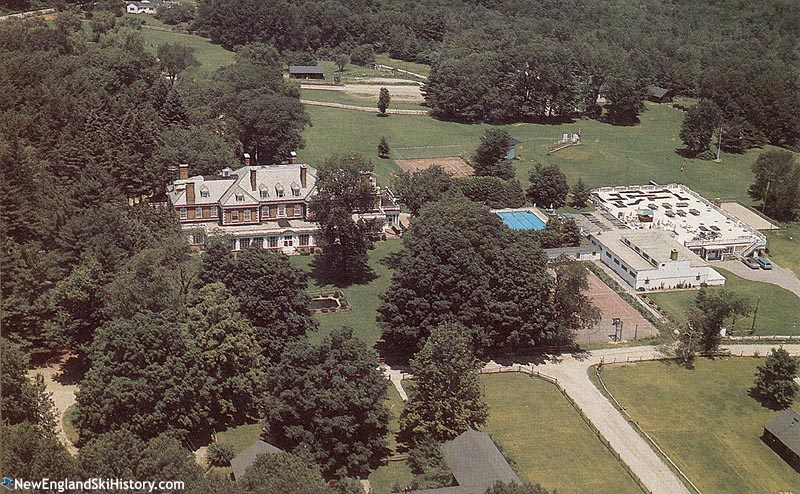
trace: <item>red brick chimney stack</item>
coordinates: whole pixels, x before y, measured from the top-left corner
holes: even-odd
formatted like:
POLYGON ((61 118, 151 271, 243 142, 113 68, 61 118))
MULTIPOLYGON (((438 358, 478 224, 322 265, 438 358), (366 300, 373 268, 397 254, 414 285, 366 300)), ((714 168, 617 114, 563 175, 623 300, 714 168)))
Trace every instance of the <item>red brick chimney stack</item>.
POLYGON ((245 153, 243 154, 244 162, 245 166, 250 166, 251 164, 251 157, 249 153, 245 153))
POLYGON ((187 204, 194 204, 195 202, 195 189, 194 185, 196 185, 192 182, 190 182, 186 184, 186 200, 187 204))
POLYGON ((189 164, 180 164, 179 167, 179 179, 181 180, 185 180, 189 178, 189 164))
POLYGON ((308 168, 306 164, 301 164, 300 167, 300 180, 301 188, 307 188, 307 168, 308 168))

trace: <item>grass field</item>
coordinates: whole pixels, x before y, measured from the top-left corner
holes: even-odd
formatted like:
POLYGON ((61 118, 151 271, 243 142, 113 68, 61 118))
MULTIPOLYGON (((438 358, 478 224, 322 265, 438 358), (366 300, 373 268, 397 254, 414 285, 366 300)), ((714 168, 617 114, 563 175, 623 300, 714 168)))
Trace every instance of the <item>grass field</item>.
MULTIPOLYGON (((375 249, 369 252, 369 263, 378 277, 365 285, 355 285, 342 289, 352 309, 347 312, 340 312, 315 314, 320 326, 320 330, 310 336, 312 341, 319 341, 334 329, 346 326, 353 328, 354 334, 371 346, 381 336, 376 324, 376 311, 380 303, 379 295, 389 287, 391 271, 380 261, 392 253, 399 251, 402 247, 401 241, 397 240, 375 242, 375 249)), ((293 265, 310 273, 312 256, 294 256, 289 259, 293 265)), ((312 277, 308 286, 312 290, 330 287, 315 284, 312 277)))
POLYGON ((771 257, 781 266, 793 270, 796 275, 800 276, 800 222, 780 224, 785 229, 773 232, 767 232, 768 245, 771 257))
POLYGON ((593 433, 555 386, 522 374, 507 374, 481 377, 486 389, 486 397, 491 410, 488 423, 484 428, 507 456, 513 460, 515 469, 523 481, 537 482, 549 489, 558 489, 559 494, 642 494, 640 490, 618 462, 593 433))
POLYGON ((157 48, 162 44, 171 43, 184 45, 194 49, 194 53, 201 65, 198 69, 208 72, 214 71, 220 67, 234 63, 234 53, 223 48, 219 45, 213 44, 208 40, 199 36, 193 35, 143 29, 141 32, 145 41, 146 49, 155 55, 157 48))
POLYGON ((412 72, 418 74, 426 76, 430 75, 430 66, 413 62, 409 62, 391 58, 385 54, 378 54, 375 59, 377 63, 412 72))
MULTIPOLYGON (((369 477, 372 489, 374 494, 387 494, 400 491, 394 487, 404 487, 410 484, 413 478, 413 475, 405 462, 392 462, 388 464, 380 467, 372 473, 369 477)), ((398 392, 393 385, 389 384, 386 405, 390 412, 389 431, 387 438, 388 446, 391 451, 389 455, 397 453, 396 449, 397 445, 395 436, 399 428, 399 417, 403 407, 403 403, 398 392)))
POLYGON ((603 373, 604 380, 611 391, 640 425, 650 434, 699 488, 705 494, 728 494, 732 493, 771 494, 800 491, 800 475, 760 440, 764 424, 778 413, 763 407, 747 394, 752 385, 757 365, 763 363, 762 359, 741 358, 715 361, 700 359, 693 371, 676 365, 658 362, 641 363, 634 366, 606 367, 603 373))
MULTIPOLYGON (((754 303, 758 300, 759 306, 756 321, 756 334, 765 335, 800 335, 800 298, 788 291, 775 285, 743 279, 726 270, 716 268, 726 277, 726 288, 748 298, 754 303)), ((693 304, 697 291, 686 291, 655 293, 646 294, 666 311, 671 318, 680 323, 686 322, 686 311, 693 304)), ((751 328, 752 316, 737 321, 735 329, 740 331, 751 328)), ((720 288, 710 287, 709 290, 716 290, 720 288)))
MULTIPOLYGON (((722 154, 722 164, 682 158, 674 151, 682 146, 678 134, 684 113, 666 105, 648 104, 639 125, 628 127, 615 126, 585 118, 570 124, 548 125, 523 123, 501 126, 523 143, 517 146, 518 159, 514 161, 518 176, 525 187, 534 161, 558 163, 573 184, 580 176, 590 187, 627 184, 645 184, 652 180, 662 183, 682 182, 708 198, 735 198, 752 205, 746 190, 754 178, 750 168, 758 155, 765 150, 753 150, 741 155, 722 154), (584 144, 563 150, 551 156, 546 156, 546 146, 553 143, 564 133, 576 131, 580 128, 584 144), (682 161, 687 164, 685 173, 679 172, 682 161)), ((302 159, 313 163, 335 152, 355 152, 375 157, 375 148, 381 136, 385 136, 392 147, 405 147, 447 145, 462 146, 470 156, 477 146, 487 125, 471 125, 440 121, 427 116, 407 116, 395 115, 378 120, 371 114, 335 109, 307 108, 314 124, 305 131, 307 147, 299 152, 302 159)), ((398 170, 392 163, 384 161, 377 170, 382 183, 398 170)))
MULTIPOLYGON (((362 95, 349 94, 343 91, 303 89, 301 92, 301 99, 307 100, 336 103, 374 108, 377 114, 377 93, 374 97, 360 96, 362 95)), ((426 107, 410 102, 390 100, 389 109, 400 109, 427 110, 426 107)), ((391 86, 387 86, 390 91, 391 94, 391 86)))

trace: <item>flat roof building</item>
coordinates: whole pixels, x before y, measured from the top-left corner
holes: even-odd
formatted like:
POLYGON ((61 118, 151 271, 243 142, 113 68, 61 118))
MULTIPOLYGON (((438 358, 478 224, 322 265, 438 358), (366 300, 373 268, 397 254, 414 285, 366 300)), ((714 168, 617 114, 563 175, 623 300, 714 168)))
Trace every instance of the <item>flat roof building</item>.
POLYGON ((637 290, 652 290, 694 287, 704 285, 724 285, 726 279, 702 259, 676 240, 670 232, 653 228, 644 230, 617 229, 591 234, 589 238, 591 246, 597 248, 600 259, 632 287, 637 290))
POLYGON ((705 260, 718 260, 757 253, 766 248, 766 236, 685 186, 680 184, 607 187, 592 190, 594 203, 629 229, 655 229, 670 232, 675 240, 705 260))

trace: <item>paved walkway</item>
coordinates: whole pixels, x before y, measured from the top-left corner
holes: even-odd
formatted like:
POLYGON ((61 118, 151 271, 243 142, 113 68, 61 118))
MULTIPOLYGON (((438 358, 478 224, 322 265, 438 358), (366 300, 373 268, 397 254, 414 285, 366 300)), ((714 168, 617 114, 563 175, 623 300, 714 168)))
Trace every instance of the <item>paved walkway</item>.
POLYGON ((720 267, 748 280, 764 282, 779 286, 791 292, 800 297, 800 280, 792 270, 780 266, 772 262, 773 266, 773 270, 752 269, 748 267, 740 261, 730 260, 730 261, 711 262, 712 267, 720 267))
MULTIPOLYGON (((654 451, 650 445, 592 383, 589 378, 589 368, 603 361, 607 363, 646 360, 652 360, 663 356, 656 347, 642 346, 598 350, 587 354, 575 356, 567 354, 540 365, 529 364, 521 366, 527 370, 541 373, 556 379, 567 394, 572 398, 621 458, 641 480, 653 494, 689 494, 688 490, 680 479, 654 451)), ((751 356, 755 354, 766 355, 775 345, 735 345, 727 347, 733 356, 751 356)), ((800 356, 800 344, 782 345, 791 355, 800 356)), ((486 368, 498 368, 498 365, 490 362, 486 368)))

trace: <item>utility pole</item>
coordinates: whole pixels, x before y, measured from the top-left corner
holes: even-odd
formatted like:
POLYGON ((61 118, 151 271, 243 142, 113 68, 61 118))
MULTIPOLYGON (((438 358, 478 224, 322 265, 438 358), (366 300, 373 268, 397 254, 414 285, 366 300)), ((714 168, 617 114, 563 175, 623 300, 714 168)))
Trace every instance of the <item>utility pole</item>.
POLYGON ((760 301, 760 297, 758 297, 756 305, 754 310, 753 319, 751 327, 750 334, 754 334, 755 329, 756 317, 760 301))
POLYGON ((723 130, 722 122, 720 128, 718 139, 718 148, 715 162, 719 163, 721 160, 720 161, 721 142, 723 130))
POLYGON ((769 188, 770 188, 771 181, 771 177, 768 179, 762 203, 762 213, 766 210, 766 206, 769 188))

